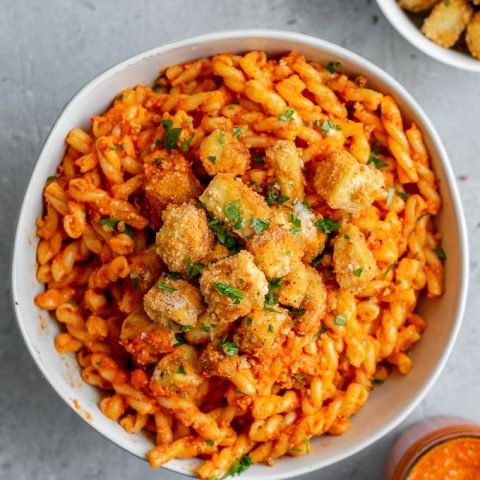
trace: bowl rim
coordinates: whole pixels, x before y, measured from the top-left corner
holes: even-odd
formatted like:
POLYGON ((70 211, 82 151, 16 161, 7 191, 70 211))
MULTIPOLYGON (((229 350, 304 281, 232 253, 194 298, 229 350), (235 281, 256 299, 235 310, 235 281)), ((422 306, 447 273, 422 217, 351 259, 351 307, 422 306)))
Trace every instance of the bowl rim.
POLYGON ((412 45, 427 55, 434 59, 450 66, 473 72, 480 72, 480 60, 465 53, 460 52, 454 49, 448 49, 436 44, 421 33, 420 29, 415 26, 409 17, 407 12, 400 8, 395 0, 375 0, 378 6, 392 27, 406 40, 412 45))
MULTIPOLYGON (((458 223, 460 265, 459 290, 455 318, 448 341, 437 363, 417 393, 402 409, 396 417, 352 447, 331 457, 326 461, 315 462, 313 456, 311 465, 299 468, 294 472, 282 472, 262 473, 262 479, 279 480, 310 473, 343 460, 366 448, 393 430, 417 407, 438 378, 450 355, 461 325, 465 308, 469 276, 469 253, 466 222, 458 188, 450 161, 442 142, 434 126, 418 103, 399 82, 384 70, 354 52, 328 41, 309 35, 289 31, 270 29, 239 29, 212 32, 166 43, 134 55, 108 68, 88 82, 75 93, 62 109, 57 119, 50 130, 38 156, 25 191, 17 219, 11 259, 11 298, 17 324, 25 344, 39 370, 53 389, 75 413, 100 434, 127 452, 144 460, 146 459, 122 444, 114 434, 104 430, 93 422, 88 420, 72 403, 66 392, 61 391, 45 366, 36 353, 23 321, 21 308, 17 300, 21 282, 17 268, 17 258, 21 255, 19 244, 25 222, 24 218, 31 202, 36 200, 30 198, 33 186, 37 181, 37 172, 54 139, 54 133, 77 99, 93 90, 105 79, 152 56, 156 56, 177 48, 188 47, 195 49, 196 45, 214 41, 233 40, 269 39, 295 42, 331 54, 333 58, 337 57, 368 69, 372 76, 394 89, 421 122, 437 153, 447 181, 447 186, 451 196, 453 212, 458 223)), ((166 464, 164 468, 186 475, 186 473, 175 466, 166 464)))

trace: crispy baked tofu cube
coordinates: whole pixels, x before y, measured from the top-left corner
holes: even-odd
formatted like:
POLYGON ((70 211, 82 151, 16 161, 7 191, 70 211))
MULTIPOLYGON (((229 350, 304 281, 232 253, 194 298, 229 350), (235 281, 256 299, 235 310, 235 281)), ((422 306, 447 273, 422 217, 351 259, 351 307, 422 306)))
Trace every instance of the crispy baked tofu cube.
POLYGON ((469 22, 474 12, 472 5, 466 0, 449 0, 440 2, 434 7, 429 16, 425 19, 421 29, 425 36, 442 47, 449 48, 453 46, 458 40, 469 22))
POLYGON ((261 233, 254 236, 247 241, 246 249, 253 255, 256 264, 265 274, 268 279, 275 279, 283 277, 289 273, 294 265, 299 262, 303 254, 301 250, 301 245, 297 238, 285 229, 271 223, 269 227, 261 233))
POLYGON ((196 326, 198 315, 205 311, 205 307, 198 289, 186 281, 177 279, 173 279, 167 275, 162 274, 157 282, 147 293, 144 297, 144 305, 145 311, 151 320, 167 326, 173 321, 181 325, 196 326))
POLYGON ((333 263, 337 281, 341 288, 355 292, 360 289, 367 283, 374 279, 378 272, 377 264, 373 254, 369 248, 363 233, 356 226, 351 224, 347 224, 342 227, 339 232, 334 241, 333 263))
POLYGON ((271 146, 266 149, 265 153, 267 159, 272 166, 282 194, 286 196, 292 201, 296 199, 302 203, 305 195, 304 190, 303 161, 294 142, 289 140, 278 140, 271 146))
POLYGON ((174 391, 183 391, 199 385, 204 379, 199 370, 199 357, 194 347, 185 344, 175 348, 173 352, 166 355, 158 362, 155 368, 151 379, 150 386, 153 392, 158 395, 174 391))
POLYGON ((165 266, 157 254, 155 245, 151 245, 144 250, 134 255, 129 257, 130 277, 136 282, 138 282, 138 291, 143 294, 153 285, 155 281, 165 269, 165 266))
POLYGON ((302 262, 298 262, 282 280, 282 284, 279 290, 275 292, 278 298, 278 302, 283 305, 287 305, 295 308, 299 308, 306 295, 309 280, 306 271, 306 267, 302 262))
POLYGON ((384 185, 383 174, 376 169, 375 167, 361 164, 349 153, 345 151, 334 151, 327 159, 320 163, 316 170, 314 181, 314 186, 319 195, 323 198, 330 207, 334 209, 341 209, 350 212, 357 212, 367 208, 378 198, 384 185))
POLYGON ((235 355, 227 356, 219 344, 215 342, 210 342, 202 352, 200 359, 200 367, 203 374, 207 377, 217 376, 221 377, 232 378, 238 370, 239 360, 239 356, 235 355))
POLYGON ((302 336, 316 333, 320 330, 323 317, 325 316, 327 294, 322 277, 318 271, 312 267, 306 265, 306 275, 308 283, 305 296, 301 306, 301 310, 293 317, 297 320, 293 327, 296 334, 302 336))
POLYGON ((175 340, 173 333, 157 323, 151 321, 142 308, 138 308, 127 316, 123 322, 120 337, 120 342, 124 346, 125 350, 131 354, 135 363, 142 366, 157 362, 161 355, 172 351, 175 340))
POLYGON ((253 308, 263 306, 265 296, 268 292, 268 284, 264 274, 255 264, 253 255, 243 250, 237 254, 209 265, 202 273, 200 279, 200 288, 208 307, 208 312, 217 320, 227 322, 231 322, 242 316, 247 315, 253 308))
POLYGON ((415 13, 431 9, 435 4, 440 2, 442 0, 398 0, 398 3, 401 8, 411 12, 415 13))
POLYGON ((303 204, 298 202, 294 204, 292 209, 285 206, 279 208, 273 209, 273 215, 272 222, 289 231, 295 236, 299 244, 306 262, 310 263, 312 259, 322 252, 325 246, 326 239, 326 235, 319 230, 315 223, 315 216, 303 204))
POLYGON ((475 58, 480 59, 480 10, 474 16, 467 26, 466 37, 466 41, 468 48, 470 52, 475 58))
POLYGON ((208 254, 212 250, 214 243, 214 238, 210 229, 207 224, 207 217, 204 209, 198 209, 194 206, 189 204, 183 204, 178 206, 174 205, 169 205, 162 215, 164 223, 156 235, 157 252, 168 267, 170 271, 184 273, 186 273, 189 267, 193 265, 208 254))
POLYGON ((214 317, 213 319, 209 312, 203 312, 198 318, 197 325, 193 328, 186 331, 184 335, 188 342, 189 343, 195 345, 205 344, 210 342, 217 338, 222 338, 227 332, 231 326, 231 324, 226 322, 218 322, 214 317))
POLYGON ((267 221, 270 217, 270 211, 262 196, 253 191, 243 183, 240 179, 236 179, 233 175, 220 173, 212 180, 203 193, 200 198, 211 215, 230 226, 233 231, 241 237, 245 239, 250 237, 255 233, 252 224, 253 219, 258 218, 267 221))
POLYGON ((201 187, 199 182, 192 170, 190 163, 181 155, 175 151, 159 150, 147 156, 144 165, 146 198, 150 208, 154 212, 159 215, 166 207, 169 203, 180 204, 187 202, 191 199, 198 199, 201 192, 201 187))
POLYGON ((264 357, 279 354, 274 348, 279 346, 286 335, 291 328, 290 318, 287 312, 276 305, 273 309, 275 312, 262 309, 254 309, 247 317, 243 319, 233 339, 238 343, 240 351, 252 354, 258 357, 264 357))
POLYGON ((243 175, 250 165, 250 156, 249 151, 232 133, 229 129, 219 129, 217 128, 208 136, 202 141, 199 151, 199 157, 207 173, 213 176, 219 173, 229 173, 235 175, 243 175))

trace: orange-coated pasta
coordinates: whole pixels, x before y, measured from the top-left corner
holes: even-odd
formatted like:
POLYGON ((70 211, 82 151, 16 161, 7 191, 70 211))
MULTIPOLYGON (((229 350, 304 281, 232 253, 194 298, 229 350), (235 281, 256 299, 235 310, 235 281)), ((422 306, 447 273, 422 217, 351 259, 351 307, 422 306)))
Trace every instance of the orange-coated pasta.
POLYGON ((67 151, 54 177, 48 179, 44 190, 45 214, 37 220, 37 279, 46 289, 34 298, 37 307, 51 311, 63 329, 54 341, 59 353, 76 355, 85 383, 109 391, 98 405, 102 412, 130 433, 149 432, 156 438, 147 460, 156 468, 175 458, 200 456, 206 461, 196 472, 204 480, 244 471, 252 462, 272 465, 277 457, 310 454, 312 436, 346 434, 375 384, 384 382, 394 367, 404 375, 413 367, 409 352, 426 328, 426 321, 414 311, 420 294, 435 298, 443 293, 443 262, 446 258, 433 220, 442 204, 420 126, 405 123, 393 96, 369 88, 367 78, 352 79, 338 71, 339 65, 310 62, 294 51, 281 58, 270 58, 263 52, 249 52, 242 56, 225 54, 169 67, 161 73, 153 89, 142 85, 119 92, 107 112, 93 117, 91 129, 74 129, 66 136, 67 151))

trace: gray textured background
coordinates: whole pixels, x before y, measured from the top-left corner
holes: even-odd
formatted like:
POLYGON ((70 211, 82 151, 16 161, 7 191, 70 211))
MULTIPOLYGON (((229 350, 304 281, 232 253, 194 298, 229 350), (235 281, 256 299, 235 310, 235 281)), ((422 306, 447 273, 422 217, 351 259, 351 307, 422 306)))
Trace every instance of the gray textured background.
MULTIPOLYGON (((416 98, 435 124, 450 154, 459 183, 466 211, 471 243, 471 293, 478 291, 480 250, 480 74, 467 73, 441 64, 425 56, 401 38, 384 19, 373 1, 359 0, 94 0, 69 1, 63 0, 0 0, 0 223, 3 233, 0 237, 1 282, 0 287, 0 480, 62 479, 85 480, 136 479, 179 480, 184 477, 161 470, 151 472, 145 463, 124 452, 96 433, 66 406, 41 377, 24 347, 16 327, 10 305, 9 282, 9 263, 16 213, 35 161, 49 130, 66 101, 84 84, 106 68, 136 53, 174 39, 217 30, 254 27, 293 30, 318 36, 348 48, 372 61, 396 77, 416 98)), ((433 414, 460 414, 480 421, 478 369, 480 354, 478 347, 480 296, 470 295, 463 327, 449 363, 429 395, 401 427, 433 414)), ((301 479, 378 479, 382 477, 386 455, 397 435, 398 430, 352 458, 301 479)))

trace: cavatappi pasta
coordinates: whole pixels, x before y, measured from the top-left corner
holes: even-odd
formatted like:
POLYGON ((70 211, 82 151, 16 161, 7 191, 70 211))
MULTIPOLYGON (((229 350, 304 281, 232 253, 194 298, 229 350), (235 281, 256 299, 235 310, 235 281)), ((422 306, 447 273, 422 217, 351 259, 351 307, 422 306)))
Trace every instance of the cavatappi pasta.
POLYGON ((421 132, 415 123, 405 125, 394 98, 369 88, 366 77, 348 78, 336 61, 323 66, 293 52, 279 59, 269 59, 264 52, 255 51, 240 55, 223 54, 163 70, 153 89, 142 85, 120 92, 104 115, 93 116, 90 130, 73 129, 66 137, 67 151, 55 175, 46 180, 44 217, 38 219, 38 279, 46 290, 34 298, 38 307, 51 311, 64 328, 54 341, 59 353, 76 353, 84 381, 103 390, 99 405, 104 414, 131 433, 146 432, 156 440, 147 458, 154 468, 176 457, 200 457, 205 460, 196 473, 203 479, 219 479, 258 463, 273 464, 277 457, 309 454, 311 438, 325 434, 340 435, 350 430, 350 418, 362 407, 375 384, 383 383, 394 367, 406 375, 413 365, 408 353, 427 326, 415 310, 419 295, 441 296, 444 253, 432 219, 442 206, 421 132))

